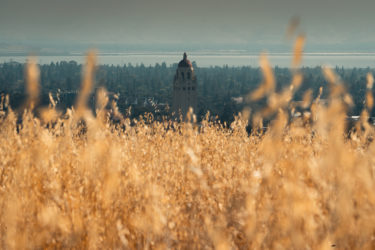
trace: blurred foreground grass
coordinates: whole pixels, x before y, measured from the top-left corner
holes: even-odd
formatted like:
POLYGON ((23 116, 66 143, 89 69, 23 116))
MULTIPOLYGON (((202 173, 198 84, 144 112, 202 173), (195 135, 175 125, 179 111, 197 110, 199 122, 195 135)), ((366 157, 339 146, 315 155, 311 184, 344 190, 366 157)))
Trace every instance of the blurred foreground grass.
MULTIPOLYGON (((85 106, 92 84, 95 61, 95 54, 89 54, 82 87, 76 106, 62 114, 55 110, 52 97, 50 107, 40 111, 39 119, 32 112, 38 97, 38 67, 31 60, 26 70, 29 96, 21 123, 17 122, 17 114, 8 107, 6 98, 2 100, 0 122, 0 249, 74 248, 105 249, 149 248, 156 249, 176 248, 181 249, 330 249, 375 249, 375 144, 373 140, 374 130, 367 118, 373 102, 370 90, 366 98, 367 107, 351 134, 347 133, 345 111, 352 103, 335 74, 328 68, 324 72, 329 84, 330 100, 324 104, 307 92, 301 106, 310 112, 293 119, 294 108, 290 103, 291 97, 303 80, 303 76, 295 69, 292 84, 280 93, 275 93, 275 80, 265 54, 261 59, 264 81, 256 92, 248 96, 249 101, 267 96, 268 106, 250 116, 250 110, 244 110, 228 128, 207 118, 198 125, 190 113, 190 122, 154 121, 150 115, 134 122, 122 116, 113 103, 110 111, 106 109, 108 100, 104 89, 98 94, 96 114, 92 114, 85 106), (262 118, 271 115, 276 117, 265 133, 261 128, 262 118), (253 132, 249 135, 246 129, 249 119, 253 124, 253 132), (110 122, 109 115, 118 117, 119 123, 110 122)), ((373 78, 368 74, 368 90, 372 88, 373 78)), ((301 60, 296 54, 295 65, 301 60)))

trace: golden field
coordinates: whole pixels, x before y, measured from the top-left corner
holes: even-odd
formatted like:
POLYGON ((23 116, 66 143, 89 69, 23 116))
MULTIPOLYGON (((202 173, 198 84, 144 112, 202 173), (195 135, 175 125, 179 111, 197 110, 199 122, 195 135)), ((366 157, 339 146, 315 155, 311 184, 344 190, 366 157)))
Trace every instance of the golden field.
MULTIPOLYGON (((303 81, 303 77, 295 67, 292 84, 280 93, 275 93, 275 80, 265 55, 261 59, 264 81, 256 91, 248 96, 249 101, 267 96, 268 106, 259 111, 244 110, 229 127, 206 119, 197 124, 193 115, 186 122, 166 121, 153 121, 150 115, 136 121, 122 116, 113 103, 111 110, 106 109, 108 98, 103 89, 98 96, 96 113, 92 114, 85 106, 91 89, 95 61, 94 54, 89 54, 80 96, 75 107, 61 114, 57 111, 52 98, 50 107, 39 111, 38 119, 32 112, 38 97, 38 68, 31 60, 26 71, 28 83, 27 89, 29 96, 21 123, 17 123, 17 113, 7 107, 7 98, 2 99, 0 125, 0 249, 50 249, 61 248, 84 249, 331 249, 375 249, 375 145, 373 141, 374 129, 367 118, 373 104, 371 92, 373 78, 368 74, 366 106, 354 130, 347 134, 346 111, 351 104, 351 98, 344 90, 338 77, 329 68, 324 71, 329 85, 322 87, 331 94, 327 105, 307 93, 300 105, 311 111, 300 117, 293 118, 294 107, 290 101, 295 91, 303 81), (262 117, 276 115, 267 130, 261 129, 262 117), (249 121, 253 124, 254 131, 249 135, 245 129, 249 121), (109 113, 121 122, 113 123, 108 119, 109 113)), ((301 39, 296 44, 295 65, 300 62, 301 39)))

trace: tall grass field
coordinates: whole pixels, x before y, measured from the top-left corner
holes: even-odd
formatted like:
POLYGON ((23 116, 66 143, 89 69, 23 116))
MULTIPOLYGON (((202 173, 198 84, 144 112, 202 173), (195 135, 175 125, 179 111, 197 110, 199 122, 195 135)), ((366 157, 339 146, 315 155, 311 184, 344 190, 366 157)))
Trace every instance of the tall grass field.
POLYGON ((56 110, 52 94, 49 107, 37 108, 39 88, 39 72, 37 64, 31 59, 27 65, 26 72, 28 98, 22 111, 8 107, 8 97, 2 96, 0 110, 0 249, 250 249, 375 249, 375 156, 374 127, 367 120, 373 105, 372 89, 373 77, 368 73, 367 82, 366 108, 352 128, 348 126, 346 113, 353 101, 332 69, 323 68, 328 83, 320 89, 329 93, 329 99, 324 102, 307 91, 302 101, 296 104, 291 102, 294 93, 303 82, 303 76, 298 70, 304 38, 298 37, 292 69, 294 76, 289 87, 279 92, 275 92, 276 81, 266 56, 262 54, 260 64, 264 77, 257 90, 246 97, 250 107, 238 115, 232 124, 220 124, 208 116, 199 123, 191 111, 183 122, 167 119, 156 122, 150 114, 133 121, 119 113, 115 103, 109 103, 104 89, 98 92, 96 112, 88 110, 86 103, 92 89, 95 67, 95 54, 89 53, 83 75, 82 87, 75 106, 65 111, 56 110), (251 110, 251 102, 260 98, 267 98, 267 105, 261 110, 251 110), (261 124, 265 117, 274 117, 267 129, 261 124), (305 110, 301 115, 295 115, 298 108, 305 110), (252 128, 251 133, 246 129, 249 124, 252 128))

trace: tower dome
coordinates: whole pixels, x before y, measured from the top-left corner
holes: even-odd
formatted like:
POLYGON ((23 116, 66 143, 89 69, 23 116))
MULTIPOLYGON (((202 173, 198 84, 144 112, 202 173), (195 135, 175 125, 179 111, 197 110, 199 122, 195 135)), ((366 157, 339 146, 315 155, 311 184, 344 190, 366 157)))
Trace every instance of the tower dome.
POLYGON ((179 62, 178 67, 187 67, 192 68, 192 66, 191 62, 187 59, 187 56, 186 51, 183 55, 183 59, 179 62))

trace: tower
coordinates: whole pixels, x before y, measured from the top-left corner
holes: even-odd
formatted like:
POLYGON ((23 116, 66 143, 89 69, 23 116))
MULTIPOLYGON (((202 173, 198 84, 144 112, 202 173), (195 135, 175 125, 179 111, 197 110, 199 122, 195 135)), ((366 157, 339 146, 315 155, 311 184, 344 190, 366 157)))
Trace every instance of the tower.
POLYGON ((173 98, 172 111, 177 115, 182 114, 184 118, 189 110, 189 106, 193 108, 193 112, 196 113, 197 111, 197 82, 193 67, 191 63, 187 58, 186 52, 185 54, 184 52, 183 59, 179 62, 174 79, 173 86, 173 98))

